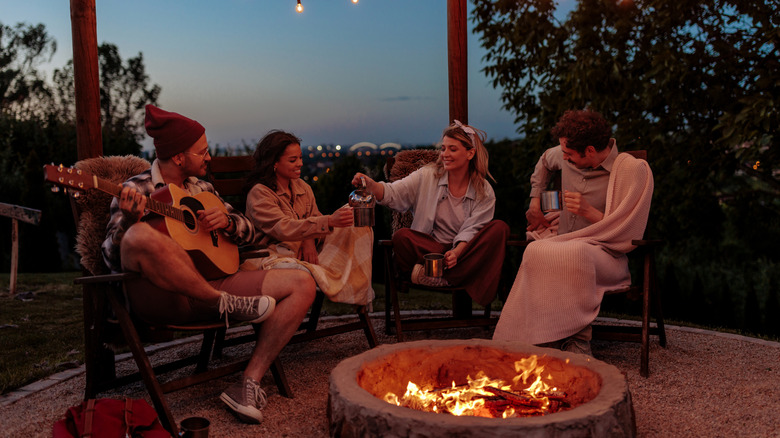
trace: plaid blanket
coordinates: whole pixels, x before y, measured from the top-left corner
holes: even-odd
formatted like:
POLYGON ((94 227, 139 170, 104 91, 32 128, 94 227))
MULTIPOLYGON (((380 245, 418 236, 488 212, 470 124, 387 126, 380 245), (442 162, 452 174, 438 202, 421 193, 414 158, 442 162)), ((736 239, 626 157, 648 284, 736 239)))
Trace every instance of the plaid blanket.
POLYGON ((312 264, 295 258, 295 254, 289 253, 283 246, 276 246, 278 252, 272 252, 268 257, 248 260, 242 264, 241 269, 301 269, 309 271, 320 289, 332 302, 362 305, 368 304, 376 297, 372 285, 373 228, 367 227, 347 227, 345 228, 336 228, 326 236, 318 251, 319 264, 312 264))

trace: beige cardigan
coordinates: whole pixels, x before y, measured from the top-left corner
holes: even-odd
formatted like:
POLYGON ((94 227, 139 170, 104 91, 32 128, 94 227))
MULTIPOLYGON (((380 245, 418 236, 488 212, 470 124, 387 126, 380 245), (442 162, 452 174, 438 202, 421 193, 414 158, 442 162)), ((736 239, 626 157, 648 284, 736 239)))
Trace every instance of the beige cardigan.
POLYGON ((261 184, 254 185, 247 196, 247 214, 257 232, 259 246, 267 248, 270 253, 269 257, 249 259, 240 266, 243 270, 266 269, 302 269, 310 272, 318 287, 331 301, 343 303, 364 305, 370 303, 375 296, 372 283, 373 229, 369 227, 350 227, 330 229, 328 225, 328 217, 319 213, 311 187, 300 179, 292 180, 292 194, 294 201, 291 205, 289 196, 282 191, 274 191, 261 184), (318 238, 318 264, 308 263, 297 258, 302 239, 318 238))
POLYGON ((578 333, 597 317, 604 292, 630 284, 626 253, 635 248, 630 241, 642 238, 646 225, 654 186, 652 173, 648 164, 623 152, 616 160, 608 183, 605 213, 602 220, 585 228, 564 235, 549 237, 530 243, 524 253, 522 262, 494 333, 493 339, 516 340, 531 344, 556 341, 578 333))

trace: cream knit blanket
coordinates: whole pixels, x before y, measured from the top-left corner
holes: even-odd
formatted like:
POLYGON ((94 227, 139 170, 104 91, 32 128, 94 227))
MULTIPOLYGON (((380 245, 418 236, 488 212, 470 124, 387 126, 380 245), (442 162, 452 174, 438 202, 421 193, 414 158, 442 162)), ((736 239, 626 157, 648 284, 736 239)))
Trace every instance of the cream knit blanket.
POLYGON ((363 305, 371 303, 375 296, 372 283, 373 228, 368 227, 336 228, 326 236, 318 253, 318 264, 311 264, 295 258, 295 254, 288 253, 286 248, 276 244, 277 252, 273 252, 267 257, 246 260, 240 268, 246 270, 257 269, 303 269, 310 272, 320 290, 333 302, 363 305))
POLYGON ((630 241, 642 238, 646 225, 654 186, 652 173, 648 163, 622 152, 615 161, 608 185, 604 217, 601 221, 571 233, 547 237, 529 244, 524 253, 522 262, 494 333, 493 339, 516 340, 531 344, 556 341, 578 333, 596 318, 605 291, 629 285, 630 281, 626 253, 635 248, 630 241))

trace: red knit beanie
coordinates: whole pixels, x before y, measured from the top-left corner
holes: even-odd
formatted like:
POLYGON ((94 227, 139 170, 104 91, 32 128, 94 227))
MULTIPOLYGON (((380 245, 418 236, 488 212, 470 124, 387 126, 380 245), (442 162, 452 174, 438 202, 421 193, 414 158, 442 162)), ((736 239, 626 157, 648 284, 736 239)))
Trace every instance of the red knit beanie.
POLYGON ((154 139, 154 144, 158 158, 163 159, 169 158, 188 149, 205 133, 205 129, 201 124, 196 121, 176 113, 163 110, 153 105, 146 105, 145 126, 148 135, 154 139))

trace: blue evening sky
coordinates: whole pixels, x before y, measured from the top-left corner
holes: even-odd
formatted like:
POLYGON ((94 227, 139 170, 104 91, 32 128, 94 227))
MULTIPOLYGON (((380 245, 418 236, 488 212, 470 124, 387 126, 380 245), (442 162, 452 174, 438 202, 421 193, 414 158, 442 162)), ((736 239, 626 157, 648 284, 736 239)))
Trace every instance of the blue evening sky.
MULTIPOLYGON (((270 129, 287 129, 302 138, 303 145, 330 144, 350 145, 364 140, 374 143, 429 144, 438 142, 448 119, 446 0, 361 0, 357 5, 348 0, 301 0, 306 10, 301 14, 294 12, 295 0, 96 0, 98 43, 115 43, 123 60, 142 52, 150 81, 161 86, 160 107, 187 115, 204 124, 211 145, 239 145, 243 140, 252 144, 270 129)), ((487 132, 489 139, 517 138, 512 114, 501 109, 500 90, 493 89, 488 78, 481 72, 484 53, 469 21, 469 123, 487 132)), ((6 25, 43 23, 59 45, 50 67, 61 68, 72 55, 70 5, 68 0, 0 0, 0 22, 6 25)), ((575 0, 562 0, 564 8, 575 0)))

